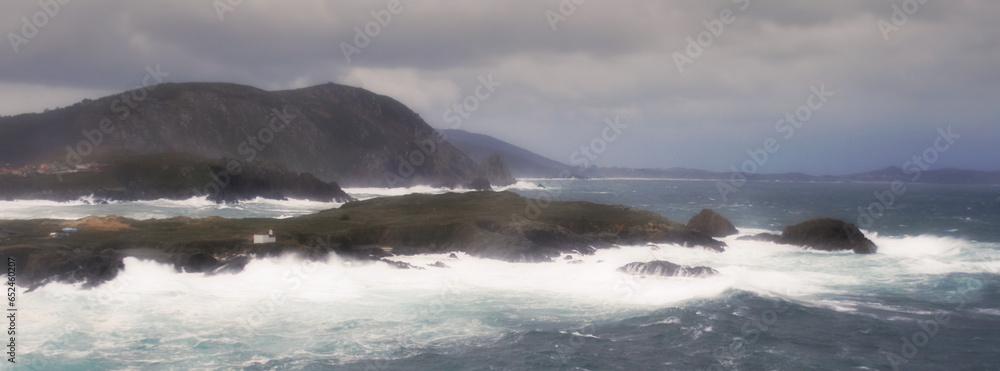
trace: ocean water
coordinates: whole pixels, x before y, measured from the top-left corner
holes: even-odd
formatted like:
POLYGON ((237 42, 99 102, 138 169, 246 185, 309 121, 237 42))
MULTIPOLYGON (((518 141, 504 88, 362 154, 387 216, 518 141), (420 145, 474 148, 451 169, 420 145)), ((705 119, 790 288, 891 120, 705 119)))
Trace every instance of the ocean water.
MULTIPOLYGON (((18 369, 173 369, 516 370, 783 370, 1000 369, 1000 187, 911 185, 891 202, 880 202, 874 193, 889 190, 888 184, 751 182, 723 199, 713 181, 629 180, 533 180, 520 182, 509 190, 545 200, 583 200, 648 209, 683 223, 702 208, 712 208, 729 217, 744 235, 772 231, 821 215, 856 221, 862 214, 866 233, 880 248, 877 255, 819 252, 761 242, 724 239, 730 246, 723 254, 665 244, 621 247, 550 263, 526 264, 441 255, 397 257, 427 270, 396 270, 383 263, 357 263, 333 257, 321 262, 304 261, 295 256, 254 260, 241 273, 212 275, 177 273, 171 267, 129 258, 119 278, 93 289, 53 283, 19 297, 18 369), (722 274, 708 278, 664 278, 627 276, 615 270, 626 263, 659 259, 713 267, 722 274), (448 269, 426 266, 443 261, 448 269)), ((161 218, 174 216, 289 217, 339 205, 312 202, 259 200, 224 207, 198 200, 89 205, 85 203, 0 202, 0 218, 48 217, 61 218, 114 214, 140 218, 161 218)), ((347 189, 359 199, 410 192, 440 193, 446 190, 421 188, 407 190, 347 189)))

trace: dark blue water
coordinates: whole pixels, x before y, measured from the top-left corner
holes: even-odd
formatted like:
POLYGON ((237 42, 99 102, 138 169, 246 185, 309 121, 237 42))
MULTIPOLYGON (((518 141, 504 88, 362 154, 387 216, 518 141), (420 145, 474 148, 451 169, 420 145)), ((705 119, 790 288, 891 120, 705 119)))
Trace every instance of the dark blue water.
POLYGON ((683 223, 703 208, 714 209, 729 218, 736 226, 780 230, 785 226, 820 217, 831 217, 855 223, 867 229, 890 235, 913 235, 928 234, 968 238, 978 241, 1000 242, 1000 186, 906 184, 906 192, 898 196, 878 198, 877 194, 893 193, 890 185, 882 183, 755 182, 748 182, 741 188, 728 194, 725 202, 715 181, 657 180, 548 180, 534 182, 543 185, 548 184, 552 189, 517 191, 525 196, 566 200, 582 200, 607 204, 619 204, 654 211, 671 219, 683 223))

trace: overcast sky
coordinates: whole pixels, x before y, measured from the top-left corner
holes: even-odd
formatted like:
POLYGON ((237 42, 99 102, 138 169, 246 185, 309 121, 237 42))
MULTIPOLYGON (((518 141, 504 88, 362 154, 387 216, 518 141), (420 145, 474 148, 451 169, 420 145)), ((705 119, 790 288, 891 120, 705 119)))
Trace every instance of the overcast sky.
POLYGON ((568 164, 581 145, 595 145, 594 162, 603 166, 684 167, 723 171, 749 160, 747 151, 759 148, 771 137, 778 147, 758 169, 770 173, 800 171, 815 174, 840 174, 901 165, 932 147, 941 127, 961 136, 943 152, 936 150, 934 166, 1000 171, 1000 2, 991 0, 905 1, 875 0, 802 1, 727 0, 674 2, 574 0, 459 1, 405 0, 389 13, 389 1, 265 1, 261 0, 89 1, 52 0, 47 15, 38 1, 18 0, 0 4, 0 24, 6 43, 0 46, 0 114, 35 112, 129 89, 141 83, 148 66, 160 66, 170 82, 217 81, 246 84, 270 90, 304 87, 329 82, 358 86, 396 98, 411 107, 435 128, 456 126, 451 107, 464 102, 477 109, 461 121, 460 129, 492 135, 568 164), (607 118, 618 118, 626 127, 614 141, 599 140, 607 118), (473 100, 477 86, 492 75, 493 93, 473 100), (778 122, 796 111, 805 122, 778 122), (378 26, 372 12, 392 15, 378 26), (814 90, 828 92, 826 99, 812 98, 814 90))

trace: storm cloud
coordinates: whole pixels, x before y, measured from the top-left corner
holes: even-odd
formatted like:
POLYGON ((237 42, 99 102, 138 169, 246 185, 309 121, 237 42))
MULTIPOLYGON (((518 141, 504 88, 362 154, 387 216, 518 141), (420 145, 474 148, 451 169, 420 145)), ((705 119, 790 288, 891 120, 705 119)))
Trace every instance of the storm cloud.
POLYGON ((7 44, 0 45, 0 115, 39 111, 132 88, 140 84, 148 66, 161 66, 171 82, 208 81, 236 82, 271 90, 297 88, 329 82, 358 86, 401 100, 437 128, 455 127, 498 137, 568 164, 574 152, 598 139, 609 117, 628 127, 593 161, 602 166, 683 167, 725 171, 772 138, 779 145, 759 171, 840 174, 901 165, 933 144, 938 128, 950 128, 962 136, 933 166, 1000 171, 1000 91, 1000 2, 985 0, 933 1, 850 0, 831 2, 736 0, 677 2, 570 0, 554 1, 329 1, 193 0, 154 2, 42 0, 4 2, 0 7, 0 25, 7 44), (475 92, 485 78, 497 82, 488 96, 475 92), (817 89, 831 92, 820 107, 809 99, 817 89))

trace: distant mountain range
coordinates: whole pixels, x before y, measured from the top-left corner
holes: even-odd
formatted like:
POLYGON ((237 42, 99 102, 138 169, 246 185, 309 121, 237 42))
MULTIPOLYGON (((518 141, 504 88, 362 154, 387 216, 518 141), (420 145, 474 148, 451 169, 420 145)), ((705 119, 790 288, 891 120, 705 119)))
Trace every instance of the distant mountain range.
POLYGON ((505 159, 506 164, 513 176, 520 178, 554 178, 564 176, 566 171, 572 170, 570 166, 542 156, 523 148, 487 135, 473 133, 462 130, 446 129, 441 131, 445 139, 478 163, 482 163, 488 157, 495 154, 499 154, 505 159))
MULTIPOLYGON (((1000 172, 990 172, 955 169, 951 168, 919 171, 892 166, 879 170, 863 173, 844 175, 830 175, 816 176, 800 173, 760 174, 750 175, 750 179, 769 181, 817 181, 840 182, 884 182, 901 181, 909 183, 950 184, 1000 184, 1000 172)), ((580 173, 591 178, 652 178, 719 180, 731 179, 734 173, 726 172, 714 172, 681 168, 660 169, 604 168, 587 168, 580 173)))
MULTIPOLYGON (((442 130, 449 142, 477 161, 494 153, 499 153, 505 158, 512 174, 519 178, 550 178, 565 177, 566 171, 570 170, 574 177, 587 178, 618 178, 727 180, 734 175, 729 172, 715 172, 683 168, 672 168, 666 169, 644 168, 600 167, 577 168, 552 160, 526 149, 490 136, 459 130, 442 130)), ((799 173, 763 174, 751 175, 754 180, 777 181, 821 181, 844 182, 889 182, 897 180, 908 182, 946 184, 1000 184, 1000 172, 989 172, 954 169, 920 170, 914 168, 905 170, 894 166, 874 171, 856 174, 833 176, 817 176, 799 173)))

